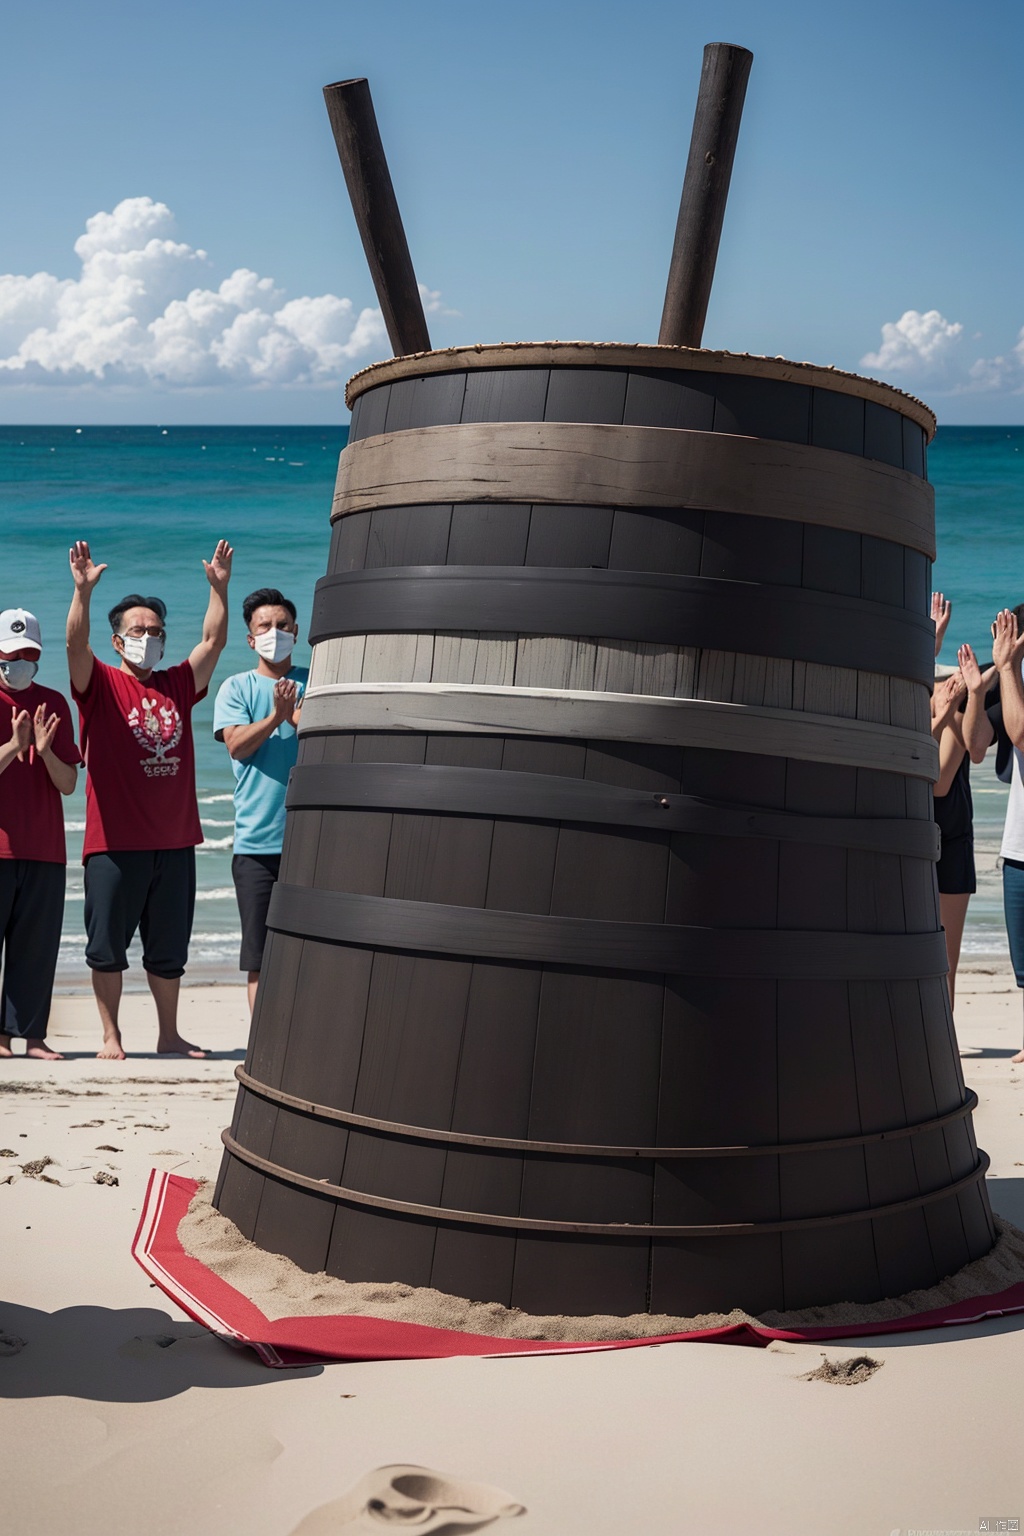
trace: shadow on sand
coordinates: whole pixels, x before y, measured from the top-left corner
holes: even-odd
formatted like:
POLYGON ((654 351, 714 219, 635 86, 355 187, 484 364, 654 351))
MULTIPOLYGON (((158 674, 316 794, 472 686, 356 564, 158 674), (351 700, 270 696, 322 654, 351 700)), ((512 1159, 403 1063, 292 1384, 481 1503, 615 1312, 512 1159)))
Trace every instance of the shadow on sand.
POLYGON ((994 1214, 1005 1219, 1024 1231, 1024 1177, 998 1177, 990 1174, 986 1181, 990 1201, 994 1214))
POLYGON ((830 1348, 866 1350, 917 1347, 960 1341, 970 1341, 1024 1331, 1024 1313, 999 1318, 991 1318, 980 1322, 954 1325, 921 1331, 889 1334, 865 1334, 850 1338, 825 1341, 812 1341, 825 1353, 830 1348))
POLYGON ((319 1375, 324 1368, 318 1365, 292 1370, 265 1368, 249 1349, 234 1349, 198 1323, 175 1321, 165 1312, 155 1308, 113 1309, 97 1306, 79 1306, 52 1313, 0 1301, 0 1395, 9 1399, 55 1396, 69 1396, 106 1402, 149 1402, 173 1397, 193 1387, 232 1388, 265 1385, 281 1380, 319 1375))

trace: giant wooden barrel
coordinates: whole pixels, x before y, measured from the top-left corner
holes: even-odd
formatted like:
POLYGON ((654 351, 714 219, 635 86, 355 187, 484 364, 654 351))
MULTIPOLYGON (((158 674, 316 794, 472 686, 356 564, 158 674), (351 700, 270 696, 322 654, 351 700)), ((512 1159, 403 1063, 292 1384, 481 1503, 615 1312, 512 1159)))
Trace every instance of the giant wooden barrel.
POLYGON ((352 429, 338 472, 329 571, 316 590, 312 664, 263 976, 215 1203, 258 1245, 349 1280, 399 1281, 540 1312, 692 1312, 867 1301, 929 1285, 991 1249, 994 1231, 952 1026, 936 891, 929 695, 934 649, 928 602, 934 528, 924 451, 935 421, 921 403, 882 385, 811 365, 678 348, 527 344, 429 353, 373 366, 351 381, 352 429))

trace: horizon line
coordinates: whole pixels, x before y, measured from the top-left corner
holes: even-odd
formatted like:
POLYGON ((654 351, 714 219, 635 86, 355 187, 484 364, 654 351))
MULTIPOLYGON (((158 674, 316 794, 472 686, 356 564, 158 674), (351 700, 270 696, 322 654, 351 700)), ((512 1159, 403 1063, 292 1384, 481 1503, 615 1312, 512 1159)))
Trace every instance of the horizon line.
MULTIPOLYGON (((293 427, 330 429, 350 427, 350 422, 272 422, 250 421, 226 422, 170 422, 162 421, 132 422, 78 422, 72 421, 50 422, 0 423, 0 430, 18 430, 26 428, 38 428, 69 429, 77 432, 89 429, 120 428, 155 428, 160 430, 185 429, 215 430, 219 428, 260 428, 285 430, 293 427)), ((935 431, 952 428, 961 429, 995 428, 1024 429, 1024 421, 1012 423, 988 422, 939 422, 935 431)))

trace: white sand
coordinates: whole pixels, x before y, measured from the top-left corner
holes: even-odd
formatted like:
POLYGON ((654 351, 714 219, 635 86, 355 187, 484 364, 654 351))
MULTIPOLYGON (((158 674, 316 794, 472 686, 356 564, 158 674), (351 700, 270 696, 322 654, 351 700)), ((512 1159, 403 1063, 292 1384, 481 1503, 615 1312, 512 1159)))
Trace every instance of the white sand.
MULTIPOLYGON (((821 1363, 821 1346, 774 1345, 766 1350, 686 1345, 567 1357, 374 1363, 272 1373, 185 1319, 130 1259, 129 1248, 148 1171, 154 1164, 196 1177, 213 1177, 234 1093, 231 1075, 246 1037, 245 1001, 237 988, 187 990, 182 1030, 237 1055, 205 1064, 134 1057, 126 1064, 97 1063, 90 1053, 58 1065, 18 1062, 0 1065, 0 1147, 16 1154, 1 1160, 0 1239, 4 1279, 0 1349, 0 1393, 5 1394, 4 1536, 289 1536, 315 1510, 334 1503, 375 1468, 422 1466, 504 1491, 527 1512, 489 1527, 535 1536, 685 1536, 706 1530, 774 1536, 872 1536, 897 1530, 977 1531, 980 1516, 1024 1516, 1018 1430, 1024 1365, 1024 1319, 852 1342, 825 1351, 835 1361, 867 1354, 885 1367, 846 1392, 805 1377, 821 1363), (49 1157, 40 1179, 17 1171, 49 1157), (95 1183, 97 1171, 117 1178, 117 1185, 95 1183)), ((1001 1215, 1024 1228, 1024 1074, 1007 1060, 1020 1041, 1021 999, 1004 976, 965 976, 957 1020, 962 1040, 983 1052, 964 1061, 966 1079, 979 1092, 978 1139, 993 1157, 992 1204, 1001 1215)), ((96 1023, 88 999, 59 1002, 52 1036, 65 1050, 95 1050, 96 1023)), ((155 1033, 146 998, 126 1003, 126 1040, 149 1051, 155 1033)))
POLYGON ((871 1304, 849 1302, 798 1310, 766 1312, 757 1318, 741 1310, 685 1316, 651 1314, 574 1316, 554 1315, 537 1316, 493 1302, 483 1303, 404 1283, 348 1282, 324 1273, 309 1274, 285 1257, 259 1249, 211 1206, 213 1183, 202 1184, 177 1232, 185 1250, 250 1298, 268 1318, 321 1315, 360 1315, 505 1338, 578 1342, 651 1337, 720 1327, 742 1322, 761 1323, 777 1329, 854 1324, 869 1325, 921 1313, 981 1295, 992 1295, 1024 1280, 1024 1232, 1002 1220, 998 1241, 991 1253, 933 1287, 871 1304))

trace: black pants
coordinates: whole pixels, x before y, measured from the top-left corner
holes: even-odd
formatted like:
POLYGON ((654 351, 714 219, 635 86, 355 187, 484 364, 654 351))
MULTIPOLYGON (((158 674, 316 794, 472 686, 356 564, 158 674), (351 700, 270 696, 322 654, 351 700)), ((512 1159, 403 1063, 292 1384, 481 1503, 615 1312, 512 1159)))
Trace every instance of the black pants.
POLYGON ((63 918, 66 870, 64 865, 34 860, 4 859, 0 861, 0 934, 3 944, 4 981, 0 993, 0 1033, 36 1040, 45 1038, 47 1028, 63 918))
POLYGON ((273 886, 279 875, 281 855, 236 855, 232 858, 232 871, 240 917, 242 932, 239 967, 246 973, 260 972, 266 939, 266 919, 273 886))
POLYGON ((195 851, 194 847, 152 851, 116 851, 92 854, 85 862, 85 915, 87 934, 86 961, 90 969, 107 972, 128 970, 127 950, 138 928, 143 942, 143 968, 150 974, 169 979, 181 977, 185 970, 194 914, 196 883, 195 851))

